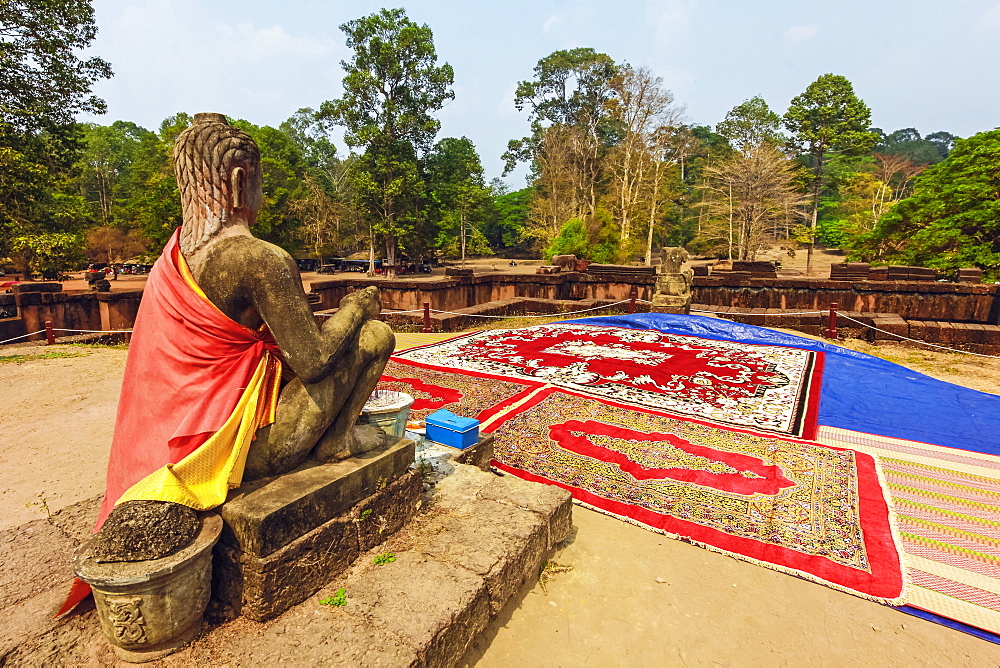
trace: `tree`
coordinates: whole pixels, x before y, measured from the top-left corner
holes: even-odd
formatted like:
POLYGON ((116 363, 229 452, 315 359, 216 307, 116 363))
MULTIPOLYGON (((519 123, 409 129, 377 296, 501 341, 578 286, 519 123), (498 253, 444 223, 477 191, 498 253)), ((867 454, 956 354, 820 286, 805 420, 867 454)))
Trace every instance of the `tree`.
POLYGON ((82 262, 82 243, 78 235, 55 232, 16 236, 12 241, 11 249, 19 258, 29 271, 40 274, 43 278, 55 280, 62 278, 61 274, 82 262))
POLYGON ((947 132, 939 131, 940 132, 931 133, 925 136, 924 139, 934 144, 938 150, 941 159, 947 158, 959 137, 947 132))
MULTIPOLYGON (((790 143, 809 159, 813 172, 811 212, 809 222, 811 233, 815 233, 825 167, 832 154, 859 155, 869 152, 877 139, 877 135, 868 129, 870 125, 870 109, 855 95, 852 84, 844 77, 832 74, 824 74, 808 86, 805 92, 793 98, 784 118, 785 125, 791 134, 790 143)), ((810 270, 813 245, 808 243, 807 274, 810 270)))
POLYGON ((452 98, 453 70, 449 64, 438 65, 431 28, 411 22, 403 9, 384 9, 377 13, 348 22, 341 26, 347 37, 347 46, 355 51, 353 59, 341 63, 346 72, 343 98, 323 103, 317 117, 321 120, 329 119, 345 127, 345 140, 351 147, 364 147, 365 153, 358 161, 356 179, 359 196, 371 220, 373 233, 384 235, 389 266, 395 268, 398 241, 419 217, 418 203, 423 191, 417 163, 419 152, 428 150, 441 124, 431 115, 452 98))
POLYGON ((915 178, 912 196, 899 202, 881 218, 872 233, 866 237, 857 254, 868 254, 875 259, 947 270, 973 266, 981 267, 989 278, 1000 278, 1000 200, 997 196, 997 185, 1000 181, 1000 128, 957 141, 947 159, 927 169, 915 178))
POLYGON ((606 199, 608 209, 618 222, 622 257, 627 257, 640 248, 637 225, 645 213, 647 222, 647 263, 652 255, 649 247, 656 218, 662 203, 664 169, 673 157, 670 150, 679 136, 671 130, 679 126, 680 110, 674 105, 673 96, 662 87, 662 78, 654 76, 647 68, 636 68, 626 65, 620 68, 611 85, 616 95, 608 102, 611 118, 617 127, 618 142, 608 152, 605 159, 608 191, 606 199))
POLYGON ((590 48, 577 48, 554 52, 538 61, 534 69, 535 80, 520 81, 515 93, 515 106, 520 111, 530 107, 531 136, 510 141, 503 157, 506 162, 505 175, 521 161, 533 161, 538 180, 534 236, 546 244, 569 218, 593 215, 598 205, 601 162, 605 150, 613 141, 613 127, 608 114, 608 102, 615 94, 611 83, 618 69, 611 57, 590 48))
POLYGON ((110 65, 96 56, 82 61, 75 53, 89 46, 96 33, 93 9, 89 0, 7 0, 0 3, 0 257, 14 250, 15 238, 21 257, 56 257, 59 253, 50 249, 68 246, 64 238, 42 236, 47 232, 73 234, 69 229, 79 227, 86 215, 83 199, 67 191, 68 176, 80 147, 80 134, 72 121, 79 111, 103 113, 105 106, 102 100, 90 94, 94 82, 111 76, 110 65))
POLYGON ((103 100, 90 94, 91 87, 96 81, 112 77, 110 65, 97 56, 82 60, 75 53, 88 47, 98 32, 90 0, 7 0, 0 5, 0 122, 19 131, 36 131, 56 125, 70 124, 79 112, 104 113, 106 106, 103 100))
POLYGON ((922 139, 918 131, 914 128, 903 128, 883 137, 875 147, 875 151, 884 155, 891 155, 903 158, 919 165, 930 165, 941 161, 943 157, 938 144, 928 140, 922 139))
POLYGON ((735 150, 746 151, 764 142, 779 145, 784 143, 786 139, 780 131, 782 121, 781 117, 772 111, 763 98, 757 96, 743 102, 729 111, 724 120, 716 125, 716 132, 727 139, 735 150))
POLYGON ((511 250, 518 254, 528 251, 526 247, 530 240, 526 233, 534 191, 533 186, 510 192, 498 177, 491 182, 493 205, 490 212, 490 218, 484 226, 483 232, 488 242, 497 252, 511 250))
POLYGON ((146 252, 148 247, 148 241, 137 229, 126 232, 117 228, 102 226, 92 228, 87 231, 85 253, 90 260, 97 262, 117 263, 126 261, 146 252))
POLYGON ((793 220, 803 199, 795 187, 795 163, 771 143, 765 141, 743 151, 736 152, 704 168, 704 181, 701 187, 706 192, 705 203, 710 223, 703 228, 701 237, 695 241, 703 250, 716 252, 724 248, 730 259, 754 261, 758 251, 766 245, 769 229, 793 220))
POLYGON ((483 170, 478 154, 473 143, 466 136, 459 139, 448 137, 438 142, 426 158, 427 183, 436 209, 436 221, 440 228, 439 246, 443 248, 457 247, 463 267, 470 242, 476 241, 473 252, 480 255, 492 253, 482 232, 482 226, 487 217, 486 207, 492 204, 489 189, 485 186, 483 170))

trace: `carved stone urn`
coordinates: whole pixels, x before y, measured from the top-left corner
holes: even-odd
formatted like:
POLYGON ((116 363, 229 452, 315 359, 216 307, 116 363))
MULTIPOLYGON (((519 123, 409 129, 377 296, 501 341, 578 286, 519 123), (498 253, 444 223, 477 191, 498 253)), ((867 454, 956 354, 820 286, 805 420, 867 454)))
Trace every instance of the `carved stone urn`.
POLYGON ((102 630, 120 659, 133 663, 152 661, 174 652, 196 636, 210 596, 212 559, 212 549, 220 536, 223 523, 219 514, 211 513, 203 518, 200 530, 190 544, 176 553, 159 559, 135 562, 100 563, 91 552, 93 538, 82 544, 74 553, 74 569, 77 575, 92 587, 102 630))

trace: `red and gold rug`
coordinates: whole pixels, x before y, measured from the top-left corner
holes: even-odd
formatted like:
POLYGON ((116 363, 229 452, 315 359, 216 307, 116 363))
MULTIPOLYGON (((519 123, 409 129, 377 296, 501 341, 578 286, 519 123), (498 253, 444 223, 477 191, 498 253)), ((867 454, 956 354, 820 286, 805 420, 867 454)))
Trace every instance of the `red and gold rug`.
POLYGON ((596 509, 688 541, 883 602, 900 604, 904 593, 904 578, 889 510, 874 458, 862 453, 745 430, 722 429, 706 423, 594 399, 581 394, 550 387, 539 390, 519 406, 495 418, 486 428, 495 434, 497 467, 522 478, 556 484, 571 491, 576 500, 596 509))
POLYGON ((731 426, 807 438, 814 437, 823 353, 785 346, 754 345, 646 330, 576 324, 552 324, 519 329, 476 332, 398 353, 394 359, 462 373, 482 374, 486 377, 550 384, 598 398, 731 426))

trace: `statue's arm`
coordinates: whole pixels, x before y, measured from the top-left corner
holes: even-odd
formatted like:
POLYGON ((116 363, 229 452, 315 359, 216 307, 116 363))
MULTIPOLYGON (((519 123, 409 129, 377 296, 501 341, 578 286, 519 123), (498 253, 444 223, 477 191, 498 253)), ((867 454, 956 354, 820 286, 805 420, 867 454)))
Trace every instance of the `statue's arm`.
POLYGON ((329 374, 337 362, 345 342, 354 338, 363 323, 371 317, 370 312, 376 307, 380 308, 375 290, 374 306, 367 290, 354 294, 358 297, 345 298, 336 314, 327 318, 321 327, 317 326, 303 289, 299 272, 294 260, 283 250, 270 244, 261 243, 257 270, 248 273, 251 279, 249 286, 256 308, 277 342, 289 367, 304 383, 318 382, 329 374))

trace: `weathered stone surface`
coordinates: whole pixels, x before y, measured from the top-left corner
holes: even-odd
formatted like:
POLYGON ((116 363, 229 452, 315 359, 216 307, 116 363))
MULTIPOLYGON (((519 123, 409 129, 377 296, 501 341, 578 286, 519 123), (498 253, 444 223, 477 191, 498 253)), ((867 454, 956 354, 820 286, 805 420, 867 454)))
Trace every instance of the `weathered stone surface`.
POLYGON ((187 547, 164 558, 139 562, 99 563, 93 553, 94 540, 86 542, 75 551, 73 563, 77 576, 92 587, 94 599, 103 632, 119 657, 132 662, 149 661, 172 653, 192 639, 199 629, 203 614, 210 598, 212 551, 221 534, 222 520, 216 513, 210 513, 202 518, 198 533, 187 547))
POLYGON ((490 615, 489 598, 484 580, 468 570, 417 552, 397 552, 395 562, 370 569, 351 578, 346 584, 350 614, 368 617, 393 634, 402 638, 416 650, 419 661, 428 666, 451 667, 460 659, 469 641, 485 627, 490 615))
POLYGON ((225 523, 223 541, 251 555, 260 557, 265 556, 321 525, 331 518, 344 514, 355 504, 371 495, 405 472, 414 459, 414 443, 407 439, 396 439, 380 449, 339 462, 308 466, 276 478, 250 482, 232 492, 220 511, 225 523))
POLYGON ((359 551, 368 550, 384 541, 410 521, 419 509, 423 492, 421 479, 417 471, 411 471, 377 490, 372 496, 300 537, 263 556, 242 552, 236 544, 220 544, 215 550, 214 565, 212 618, 221 621, 232 619, 241 614, 257 621, 264 621, 278 615, 307 598, 340 573, 357 558, 359 551))
POLYGON ((487 585, 492 613, 497 613, 511 596, 515 594, 529 577, 536 576, 548 550, 549 526, 544 515, 493 500, 480 500, 467 503, 448 514, 435 519, 428 524, 425 539, 413 547, 421 552, 472 571, 484 579, 487 585))
POLYGON ((358 546, 361 551, 366 551, 381 543, 412 520, 419 510, 423 493, 423 484, 419 472, 415 470, 403 475, 372 496, 358 504, 351 510, 351 517, 356 522, 358 546))
POLYGON ((548 537, 548 548, 565 539, 572 529, 572 497, 568 491, 553 485, 548 485, 521 480, 512 476, 498 476, 480 471, 471 467, 458 466, 456 472, 441 482, 438 486, 435 502, 444 508, 456 508, 479 499, 498 501, 538 514, 545 518, 549 529, 548 537))
POLYGON ((328 522, 264 558, 256 558, 225 545, 217 551, 216 561, 225 561, 224 570, 217 578, 216 590, 238 613, 258 621, 264 621, 276 616, 307 598, 351 564, 359 554, 356 529, 353 520, 340 518, 328 522))
POLYGON ((476 444, 463 450, 458 450, 456 454, 452 459, 452 462, 474 466, 484 471, 490 471, 490 464, 494 457, 494 443, 495 439, 493 434, 481 434, 476 444))

